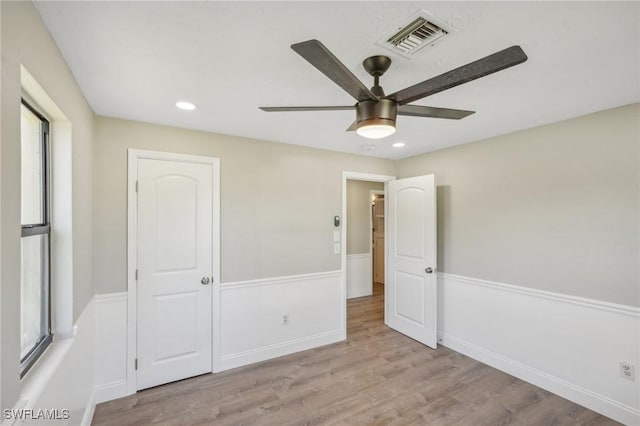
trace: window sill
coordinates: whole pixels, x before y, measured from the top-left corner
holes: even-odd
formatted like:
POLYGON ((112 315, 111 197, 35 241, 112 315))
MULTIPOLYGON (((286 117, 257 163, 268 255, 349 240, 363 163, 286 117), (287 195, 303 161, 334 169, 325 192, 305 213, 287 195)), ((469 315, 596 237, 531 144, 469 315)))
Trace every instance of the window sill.
POLYGON ((51 344, 47 347, 40 357, 26 374, 22 380, 20 400, 18 404, 19 408, 27 409, 32 408, 37 401, 71 348, 75 339, 77 326, 74 325, 73 336, 68 338, 59 340, 55 338, 51 344))

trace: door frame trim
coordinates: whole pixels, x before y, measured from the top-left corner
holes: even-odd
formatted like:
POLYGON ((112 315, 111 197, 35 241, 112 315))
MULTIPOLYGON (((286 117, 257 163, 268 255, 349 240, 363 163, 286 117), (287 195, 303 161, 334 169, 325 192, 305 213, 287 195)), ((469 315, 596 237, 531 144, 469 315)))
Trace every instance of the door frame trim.
POLYGON ((127 344, 126 377, 128 395, 137 393, 137 377, 135 367, 135 359, 137 355, 137 282, 135 277, 137 266, 137 197, 136 184, 138 172, 138 160, 147 159, 208 164, 212 166, 212 192, 212 275, 215 279, 212 288, 212 372, 219 372, 220 354, 220 238, 220 158, 167 152, 133 149, 127 149, 128 161, 127 190, 127 344))
MULTIPOLYGON (((346 335, 347 325, 347 301, 346 297, 347 293, 346 289, 347 273, 346 275, 347 228, 348 224, 347 217, 347 180, 355 180, 377 182, 383 182, 385 186, 384 192, 386 197, 388 182, 397 178, 394 176, 359 172, 343 171, 342 176, 341 220, 342 220, 340 245, 341 251, 342 293, 343 293, 342 302, 342 324, 346 335)), ((385 238, 385 273, 386 275, 387 258, 386 254, 387 250, 387 244, 385 238)), ((385 201, 385 230, 387 223, 387 214, 386 216, 387 205, 385 201)), ((385 324, 386 322, 386 303, 385 305, 385 324)), ((371 241, 370 243, 370 253, 371 251, 371 241)))

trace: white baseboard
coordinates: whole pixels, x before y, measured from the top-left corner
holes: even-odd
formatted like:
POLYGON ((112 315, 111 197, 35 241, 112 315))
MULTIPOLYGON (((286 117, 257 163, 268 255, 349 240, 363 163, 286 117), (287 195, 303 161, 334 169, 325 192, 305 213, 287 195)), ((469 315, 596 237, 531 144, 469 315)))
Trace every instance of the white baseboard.
POLYGON ((96 386, 95 391, 95 403, 98 404, 104 402, 109 401, 123 397, 129 395, 126 378, 109 383, 101 384, 96 386))
POLYGON ((623 360, 639 366, 640 309, 582 298, 505 284, 441 273, 439 277, 439 336, 443 345, 554 393, 618 421, 630 425, 640 424, 639 395, 638 383, 619 377, 619 362, 623 360))
POLYGON ((372 272, 372 258, 371 253, 363 253, 361 254, 350 254, 346 256, 346 275, 347 299, 373 295, 372 272))
POLYGON ((91 426, 92 420, 95 412, 96 402, 95 396, 97 395, 95 390, 91 392, 81 423, 81 426, 91 426))
POLYGON ((284 342, 274 344, 238 353, 222 356, 220 362, 221 371, 247 365, 310 349, 321 346, 345 340, 346 336, 344 330, 340 329, 284 342))

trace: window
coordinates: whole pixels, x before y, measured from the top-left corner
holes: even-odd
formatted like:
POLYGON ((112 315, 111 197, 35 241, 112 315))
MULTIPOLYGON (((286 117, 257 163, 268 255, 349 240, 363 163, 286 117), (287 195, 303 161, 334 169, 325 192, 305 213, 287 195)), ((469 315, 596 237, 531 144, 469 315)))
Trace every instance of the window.
POLYGON ((52 340, 50 321, 50 234, 48 184, 48 154, 49 122, 35 109, 23 100, 21 107, 21 257, 21 312, 20 325, 21 347, 21 378, 30 369, 52 340))

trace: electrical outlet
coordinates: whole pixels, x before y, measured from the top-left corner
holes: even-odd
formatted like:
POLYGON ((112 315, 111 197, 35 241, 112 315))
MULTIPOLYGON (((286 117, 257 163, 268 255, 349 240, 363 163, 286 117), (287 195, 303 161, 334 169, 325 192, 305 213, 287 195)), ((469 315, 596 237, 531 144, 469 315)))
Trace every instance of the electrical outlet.
POLYGON ((283 325, 288 325, 289 323, 289 318, 288 314, 284 314, 283 317, 283 325))
POLYGON ((620 376, 627 379, 634 381, 635 379, 635 366, 629 363, 624 362, 620 362, 620 376))

